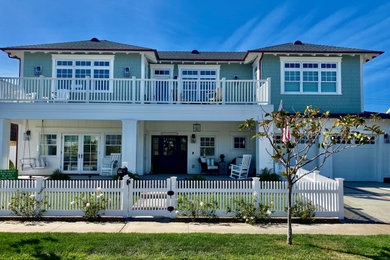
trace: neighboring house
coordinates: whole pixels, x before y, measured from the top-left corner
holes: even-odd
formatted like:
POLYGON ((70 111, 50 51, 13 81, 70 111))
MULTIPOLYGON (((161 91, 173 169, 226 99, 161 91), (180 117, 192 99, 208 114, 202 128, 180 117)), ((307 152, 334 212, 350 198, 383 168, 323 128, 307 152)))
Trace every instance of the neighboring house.
MULTIPOLYGON (((8 168, 10 123, 18 125, 18 167, 22 174, 29 174, 30 170, 22 169, 21 160, 32 157, 38 166, 32 170, 42 174, 48 174, 57 167, 66 173, 87 174, 99 174, 104 160, 112 153, 122 153, 122 160, 132 173, 200 173, 201 169, 198 159, 201 155, 219 161, 219 156, 224 153, 227 163, 244 154, 252 154, 251 170, 258 172, 263 168, 276 168, 267 151, 269 144, 263 140, 251 140, 254 131, 239 131, 238 124, 248 118, 262 119, 267 112, 277 109, 282 99, 285 110, 292 111, 303 110, 308 104, 339 114, 354 113, 359 114, 364 113, 363 100, 363 65, 383 52, 377 51, 309 44, 298 41, 244 52, 163 51, 93 38, 87 41, 22 46, 2 48, 10 57, 20 60, 20 78, 0 78, 0 148, 0 168, 8 168)), ((364 180, 381 181, 390 175, 390 160, 383 155, 390 152, 389 138, 382 136, 369 145, 333 156, 324 169, 324 173, 331 177, 344 177, 348 180, 364 180)), ((384 120, 384 128, 388 127, 384 120)))

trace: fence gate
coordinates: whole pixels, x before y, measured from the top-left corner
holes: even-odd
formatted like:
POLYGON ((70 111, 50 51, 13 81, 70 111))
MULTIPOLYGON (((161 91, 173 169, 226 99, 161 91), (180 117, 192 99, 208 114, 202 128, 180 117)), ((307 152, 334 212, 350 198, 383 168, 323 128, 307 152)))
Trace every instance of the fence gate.
POLYGON ((174 214, 175 196, 175 192, 176 178, 169 178, 165 180, 134 180, 130 179, 128 182, 129 186, 128 199, 128 217, 141 216, 147 216, 170 217, 174 214))

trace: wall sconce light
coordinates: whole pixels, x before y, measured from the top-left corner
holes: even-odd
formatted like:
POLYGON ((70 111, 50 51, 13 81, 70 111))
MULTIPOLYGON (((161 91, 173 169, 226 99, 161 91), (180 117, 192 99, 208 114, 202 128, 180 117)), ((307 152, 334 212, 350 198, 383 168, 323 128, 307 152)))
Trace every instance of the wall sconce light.
POLYGON ((125 67, 123 71, 123 76, 126 78, 130 77, 130 68, 129 67, 125 67))
POLYGON ((234 77, 234 80, 238 80, 239 78, 236 74, 234 77))
POLYGON ((196 136, 197 135, 193 134, 191 136, 191 143, 196 143, 196 136))
POLYGON ((31 132, 32 131, 28 130, 24 133, 24 141, 29 141, 31 137, 31 132))
POLYGON ((193 124, 193 132, 201 132, 201 124, 197 123, 193 124))
POLYGON ((34 75, 36 76, 40 76, 41 74, 41 69, 42 71, 41 66, 37 66, 35 67, 34 68, 34 75))

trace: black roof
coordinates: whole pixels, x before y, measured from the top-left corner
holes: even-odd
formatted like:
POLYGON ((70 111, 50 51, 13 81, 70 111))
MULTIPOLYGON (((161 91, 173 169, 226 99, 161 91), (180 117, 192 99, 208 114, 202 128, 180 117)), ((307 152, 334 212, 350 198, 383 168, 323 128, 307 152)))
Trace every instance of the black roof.
POLYGON ((247 52, 205 52, 193 50, 194 51, 158 51, 158 56, 160 60, 199 60, 206 61, 204 60, 217 61, 241 61, 243 60, 246 53, 247 52))
POLYGON ((10 47, 0 48, 4 51, 9 50, 94 50, 99 51, 97 50, 124 51, 149 51, 154 49, 120 43, 104 40, 99 40, 96 38, 92 38, 91 40, 83 41, 66 42, 60 43, 31 45, 10 47))
POLYGON ((271 52, 306 53, 376 53, 381 54, 384 52, 378 51, 361 49, 353 48, 340 47, 324 45, 312 44, 308 43, 304 43, 297 41, 293 43, 288 43, 277 45, 262 48, 250 50, 256 52, 271 52))

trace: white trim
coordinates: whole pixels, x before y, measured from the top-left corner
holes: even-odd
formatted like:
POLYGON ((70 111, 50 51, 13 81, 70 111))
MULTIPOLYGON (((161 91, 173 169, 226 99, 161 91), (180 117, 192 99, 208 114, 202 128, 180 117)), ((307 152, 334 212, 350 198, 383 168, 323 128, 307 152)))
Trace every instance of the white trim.
MULTIPOLYGON (((217 152, 217 139, 215 135, 200 135, 199 138, 199 144, 198 149, 200 158, 201 157, 206 157, 211 158, 216 157, 218 153, 217 152), (214 138, 214 155, 206 156, 202 156, 201 153, 201 147, 202 149, 201 142, 201 138, 214 138)), ((204 146, 202 147, 208 148, 212 148, 212 146, 204 146)), ((188 137, 191 138, 191 136, 188 137)))
POLYGON ((216 70, 216 79, 219 80, 220 78, 220 65, 178 65, 178 71, 180 79, 182 76, 182 71, 187 69, 202 70, 202 69, 209 70, 216 70))
POLYGON ((155 79, 154 74, 155 70, 169 70, 170 73, 169 76, 170 79, 173 79, 174 65, 172 64, 150 64, 150 77, 151 79, 155 79))
POLYGON ((280 71, 281 85, 280 83, 281 88, 280 93, 284 95, 342 95, 341 72, 341 67, 342 57, 280 57, 280 71), (287 62, 293 62, 300 63, 301 65, 299 69, 295 69, 296 71, 300 71, 300 92, 285 92, 285 78, 284 74, 285 70, 284 65, 287 62), (318 92, 303 92, 303 71, 317 71, 319 80, 318 92), (336 92, 321 92, 321 72, 330 71, 336 71, 336 92), (303 62, 308 62, 319 63, 318 68, 303 69, 302 64, 303 62), (321 68, 320 63, 337 63, 336 69, 321 68))
POLYGON ((360 86, 361 102, 361 111, 363 114, 364 110, 364 93, 363 76, 363 61, 364 63, 363 57, 364 56, 360 55, 360 86))

